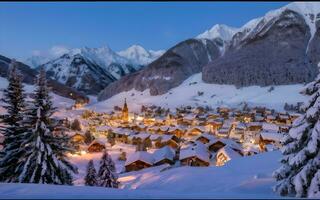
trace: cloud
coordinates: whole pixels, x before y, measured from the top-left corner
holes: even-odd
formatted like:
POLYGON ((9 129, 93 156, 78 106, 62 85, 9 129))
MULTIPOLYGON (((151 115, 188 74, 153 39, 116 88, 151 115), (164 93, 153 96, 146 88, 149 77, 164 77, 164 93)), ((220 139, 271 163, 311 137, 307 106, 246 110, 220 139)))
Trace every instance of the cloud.
POLYGON ((68 48, 64 46, 54 46, 49 50, 49 54, 54 57, 58 57, 63 55, 64 54, 68 53, 70 51, 69 48, 68 48))
POLYGON ((38 50, 33 50, 32 52, 32 56, 46 57, 49 58, 56 58, 63 55, 64 54, 68 53, 71 50, 68 47, 60 45, 55 45, 57 46, 54 46, 49 49, 44 51, 38 50))

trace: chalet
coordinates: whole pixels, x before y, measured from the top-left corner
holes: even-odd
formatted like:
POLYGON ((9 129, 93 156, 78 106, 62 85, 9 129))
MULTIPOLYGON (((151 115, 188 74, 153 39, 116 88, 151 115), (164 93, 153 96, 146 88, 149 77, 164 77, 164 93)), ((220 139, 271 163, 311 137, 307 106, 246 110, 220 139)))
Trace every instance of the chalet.
POLYGON ((286 125, 280 125, 279 128, 279 132, 286 133, 288 133, 290 129, 290 126, 286 125))
POLYGON ((78 144, 84 144, 85 142, 85 137, 81 134, 78 133, 74 134, 71 138, 71 142, 78 144))
POLYGON ((222 127, 223 123, 223 118, 222 121, 220 117, 220 119, 218 118, 216 119, 210 119, 207 121, 205 126, 209 127, 205 129, 208 129, 206 130, 210 129, 210 132, 215 132, 222 127))
POLYGON ((106 149, 105 145, 105 141, 101 140, 94 140, 88 147, 88 152, 92 153, 95 152, 101 152, 105 150, 106 149))
POLYGON ((216 139, 211 141, 211 142, 207 144, 207 149, 208 147, 209 151, 216 152, 223 147, 228 146, 241 154, 241 153, 243 150, 241 146, 236 142, 230 139, 226 139, 222 138, 220 139, 216 139))
POLYGON ((170 146, 172 148, 176 149, 178 146, 179 138, 174 135, 164 135, 166 134, 162 135, 161 139, 156 141, 155 143, 155 147, 157 148, 161 148, 165 146, 170 146))
POLYGON ((175 126, 177 127, 170 127, 168 131, 168 133, 176 136, 179 138, 183 136, 186 132, 184 127, 180 126, 175 126))
POLYGON ((210 154, 207 149, 206 146, 199 142, 197 142, 193 145, 189 145, 188 147, 184 148, 183 147, 180 151, 179 159, 181 163, 181 165, 194 166, 209 166, 210 164, 210 154))
POLYGON ((202 134, 204 131, 205 133, 205 128, 201 126, 196 126, 191 128, 187 131, 187 135, 192 136, 196 136, 202 134))
POLYGON ((247 147, 243 150, 243 155, 249 156, 253 155, 258 154, 261 150, 259 146, 260 145, 251 145, 247 147))
POLYGON ((156 150, 153 154, 154 161, 154 165, 159 165, 166 164, 166 163, 171 165, 174 164, 175 152, 175 150, 168 146, 165 146, 161 148, 156 150))
POLYGON ((279 126, 275 124, 271 123, 265 123, 267 122, 263 123, 262 124, 262 131, 267 132, 279 132, 279 126))
POLYGON ((277 118, 277 122, 281 124, 290 125, 291 125, 292 121, 289 116, 288 114, 280 113, 277 118))
POLYGON ((96 131, 100 133, 105 133, 106 135, 111 128, 110 126, 106 125, 102 126, 98 126, 96 127, 96 131))
POLYGON ((136 132, 129 129, 117 128, 118 129, 113 129, 112 132, 113 132, 115 136, 115 140, 118 142, 125 143, 129 143, 129 138, 128 140, 129 136, 136 134, 134 133, 136 132))
POLYGON ((246 128, 247 128, 245 123, 239 122, 231 132, 230 131, 229 138, 239 141, 243 141, 244 140, 244 136, 246 128))
POLYGON ((262 130, 262 124, 259 122, 249 122, 247 125, 247 130, 250 131, 257 131, 258 132, 262 130))
POLYGON ((263 143, 263 145, 272 144, 276 145, 276 146, 280 147, 281 139, 285 136, 281 133, 275 132, 270 132, 262 131, 260 134, 260 139, 259 143, 263 143))
POLYGON ((204 133, 200 135, 195 138, 195 141, 199 141, 203 143, 204 144, 210 143, 209 142, 214 140, 216 138, 212 135, 207 133, 204 133))
POLYGON ((265 121, 269 123, 275 123, 276 121, 276 116, 272 115, 268 115, 267 114, 266 119, 265 121))
POLYGON ((217 152, 216 157, 216 166, 223 166, 224 164, 232 159, 234 159, 242 156, 236 151, 228 146, 222 148, 217 152))
POLYGON ((229 132, 230 134, 231 127, 225 127, 227 126, 223 127, 218 130, 216 135, 219 137, 224 138, 228 138, 229 136, 229 132))
POLYGON ((145 151, 138 151, 128 156, 128 157, 125 163, 125 168, 126 172, 135 171, 150 167, 153 165, 154 161, 154 160, 153 156, 149 153, 145 151))
POLYGON ((192 125, 195 120, 196 117, 197 116, 191 113, 189 114, 188 114, 184 116, 183 117, 183 121, 188 124, 192 125))
POLYGON ((148 133, 142 132, 140 133, 135 135, 131 135, 128 137, 128 141, 132 143, 130 144, 136 145, 140 143, 147 142, 151 143, 150 134, 148 133))

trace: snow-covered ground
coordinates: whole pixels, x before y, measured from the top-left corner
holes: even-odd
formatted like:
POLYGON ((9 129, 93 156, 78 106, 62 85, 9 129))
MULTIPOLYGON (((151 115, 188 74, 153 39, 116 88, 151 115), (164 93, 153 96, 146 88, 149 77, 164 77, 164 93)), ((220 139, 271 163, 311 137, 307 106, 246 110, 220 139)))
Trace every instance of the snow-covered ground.
POLYGON ((275 151, 231 160, 225 165, 221 167, 212 166, 208 167, 180 167, 162 170, 164 166, 149 168, 135 172, 121 174, 119 180, 123 189, 118 190, 98 187, 72 186, 35 185, 33 184, 0 184, 0 198, 97 198, 275 198, 280 197, 272 191, 272 186, 276 183, 271 176, 272 172, 279 167, 279 160, 281 156, 280 151, 275 151))
POLYGON ((200 105, 204 106, 208 105, 213 107, 224 106, 236 107, 243 102, 247 102, 249 105, 266 106, 269 108, 273 108, 277 110, 282 111, 285 103, 294 104, 305 101, 306 97, 299 93, 303 89, 303 84, 274 86, 274 90, 269 91, 271 87, 250 86, 237 89, 235 86, 231 85, 207 84, 202 81, 202 74, 198 73, 190 77, 177 87, 172 89, 168 93, 157 96, 151 96, 148 89, 142 92, 134 90, 120 93, 104 101, 89 105, 88 108, 92 109, 98 112, 111 111, 115 105, 122 106, 125 98, 127 98, 127 102, 130 110, 135 112, 139 111, 142 105, 151 105, 151 104, 174 109, 182 105, 187 105, 196 106, 200 105), (199 96, 198 92, 203 92, 203 95, 199 96))

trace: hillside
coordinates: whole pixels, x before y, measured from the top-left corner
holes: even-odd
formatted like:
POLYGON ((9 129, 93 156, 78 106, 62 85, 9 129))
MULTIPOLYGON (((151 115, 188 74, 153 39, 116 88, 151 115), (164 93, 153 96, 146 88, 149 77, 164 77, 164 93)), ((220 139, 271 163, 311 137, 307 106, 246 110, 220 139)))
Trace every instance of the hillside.
POLYGON ((271 86, 266 87, 254 86, 238 88, 232 85, 209 84, 204 82, 202 79, 202 72, 191 76, 180 85, 171 89, 165 94, 155 96, 151 95, 149 90, 147 89, 142 92, 132 89, 126 92, 122 92, 106 100, 90 105, 89 108, 97 111, 112 110, 114 105, 122 106, 124 100, 126 97, 130 111, 140 111, 141 105, 156 105, 173 109, 173 110, 177 107, 184 105, 199 106, 197 105, 206 106, 210 106, 214 107, 219 106, 225 106, 238 107, 241 103, 246 102, 250 105, 255 106, 265 106, 279 110, 283 110, 285 103, 294 104, 305 101, 307 99, 300 92, 304 86, 303 84, 286 85, 278 86, 270 87, 271 86))

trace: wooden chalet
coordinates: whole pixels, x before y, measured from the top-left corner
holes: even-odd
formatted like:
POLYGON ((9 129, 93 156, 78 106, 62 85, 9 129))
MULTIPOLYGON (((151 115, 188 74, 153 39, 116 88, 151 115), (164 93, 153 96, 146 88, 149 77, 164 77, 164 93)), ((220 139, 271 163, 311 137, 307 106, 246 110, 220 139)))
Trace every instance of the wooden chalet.
POLYGON ((175 150, 168 146, 165 146, 161 148, 156 150, 153 154, 154 161, 154 165, 170 164, 171 165, 175 163, 174 158, 175 160, 175 154, 176 154, 175 150))
POLYGON ((88 147, 88 152, 92 153, 97 152, 101 152, 105 150, 106 149, 105 144, 105 142, 101 140, 94 140, 88 147))
POLYGON ((153 165, 154 161, 154 160, 153 156, 149 153, 145 151, 138 151, 128 156, 128 157, 125 163, 125 168, 126 172, 135 171, 150 167, 153 165))
POLYGON ((179 158, 181 165, 194 166, 209 166, 210 164, 210 154, 207 149, 206 146, 199 142, 196 143, 180 150, 179 158))

